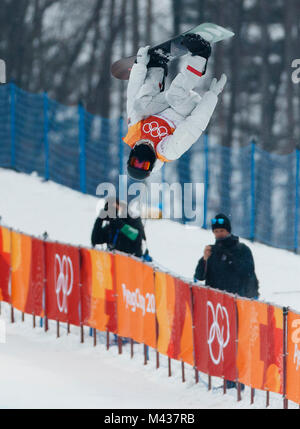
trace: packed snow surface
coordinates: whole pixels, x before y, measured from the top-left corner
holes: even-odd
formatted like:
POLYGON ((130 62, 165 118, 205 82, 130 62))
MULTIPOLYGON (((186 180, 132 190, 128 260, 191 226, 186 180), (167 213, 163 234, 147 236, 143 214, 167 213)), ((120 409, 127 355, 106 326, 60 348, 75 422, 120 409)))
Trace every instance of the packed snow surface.
MULTIPOLYGON (((207 392, 207 376, 201 373, 199 384, 195 385, 193 368, 186 367, 186 383, 181 382, 181 365, 177 362, 172 362, 173 377, 168 378, 167 359, 161 355, 161 367, 156 371, 155 351, 151 350, 148 365, 144 366, 142 346, 135 345, 135 357, 130 359, 129 344, 124 347, 123 354, 119 357, 116 345, 106 351, 104 335, 99 334, 97 348, 93 346, 87 330, 85 344, 80 344, 77 328, 73 327, 70 336, 63 330, 61 338, 56 340, 55 325, 50 325, 50 330, 46 335, 40 326, 33 331, 31 316, 26 316, 25 323, 21 322, 20 314, 16 311, 16 324, 10 324, 10 310, 6 304, 2 304, 2 317, 6 325, 6 344, 0 344, 1 363, 0 368, 0 408, 99 408, 103 409, 124 408, 161 408, 165 409, 192 408, 207 409, 230 408, 265 408, 265 392, 256 392, 254 405, 250 405, 250 389, 246 387, 242 401, 236 402, 236 389, 231 389, 225 396, 220 388, 207 392)), ((95 197, 82 194, 51 182, 45 182, 34 174, 30 176, 0 168, 0 212, 1 224, 38 237, 47 231, 50 239, 65 243, 90 247, 91 230, 99 209, 99 200, 95 197)), ((155 262, 172 273, 192 280, 198 259, 202 256, 205 245, 214 243, 212 232, 165 220, 148 220, 145 225, 149 251, 155 262)), ((260 299, 281 306, 288 306, 300 312, 300 255, 241 239, 251 248, 255 262, 257 275, 260 282, 260 299)), ((271 408, 282 408, 282 397, 271 393, 271 408)), ((213 386, 221 386, 221 380, 213 378, 213 386)), ((298 406, 290 402, 290 408, 298 406)))

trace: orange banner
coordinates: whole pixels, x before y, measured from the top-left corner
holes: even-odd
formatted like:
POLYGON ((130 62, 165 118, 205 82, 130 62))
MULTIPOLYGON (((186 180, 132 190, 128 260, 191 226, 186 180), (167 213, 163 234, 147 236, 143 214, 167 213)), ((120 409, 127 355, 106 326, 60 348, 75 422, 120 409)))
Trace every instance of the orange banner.
POLYGON ((11 301, 9 286, 11 265, 11 232, 8 228, 0 227, 0 301, 4 301, 10 303, 11 301))
POLYGON ((98 330, 103 331, 107 329, 113 333, 115 330, 115 294, 113 286, 113 255, 106 252, 95 250, 81 249, 81 283, 82 323, 98 330))
POLYGON ((166 355, 171 358, 183 361, 194 366, 193 339, 192 306, 191 297, 191 293, 189 285, 180 280, 162 272, 155 272, 155 288, 156 310, 158 326, 158 335, 157 350, 161 353, 166 355))
POLYGON ((117 303, 118 334, 123 337, 129 337, 136 341, 147 345, 156 349, 156 330, 155 307, 154 282, 154 275, 153 268, 143 263, 124 255, 116 254, 115 260, 116 287, 118 296, 117 303))
POLYGON ((283 393, 283 313, 282 309, 261 302, 242 299, 237 299, 238 317, 238 347, 237 364, 239 377, 239 381, 254 388, 271 391, 277 393, 283 393))
POLYGON ((11 300, 13 307, 25 313, 34 314, 43 317, 43 311, 42 306, 44 282, 44 249, 43 242, 26 235, 15 232, 12 232, 11 236, 12 240, 11 250, 11 263, 12 267, 11 288, 11 300))
POLYGON ((286 388, 286 395, 288 399, 300 404, 300 315, 289 311, 287 318, 287 361, 286 388))
POLYGON ((13 307, 23 312, 25 312, 26 303, 29 290, 30 283, 31 253, 31 237, 21 234, 12 231, 12 252, 11 256, 12 270, 12 290, 11 294, 12 302, 13 307))

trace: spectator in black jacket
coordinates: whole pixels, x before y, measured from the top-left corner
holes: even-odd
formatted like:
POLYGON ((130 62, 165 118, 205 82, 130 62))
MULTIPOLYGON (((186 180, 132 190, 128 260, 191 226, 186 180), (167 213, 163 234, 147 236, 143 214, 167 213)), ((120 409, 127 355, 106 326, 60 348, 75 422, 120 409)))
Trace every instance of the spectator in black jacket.
MULTIPOLYGON (((153 260, 149 255, 148 248, 143 255, 142 241, 146 239, 143 223, 140 217, 135 218, 131 217, 127 211, 127 205, 117 199, 115 200, 108 199, 95 222, 91 236, 92 246, 94 247, 98 244, 107 244, 108 250, 116 250, 142 258, 145 261, 151 262, 153 260), (125 210, 126 217, 120 217, 125 210)), ((129 341, 125 338, 121 338, 122 343, 125 344, 129 341)), ((117 335, 115 335, 115 344, 118 343, 117 335)))
POLYGON ((204 255, 198 263, 195 274, 195 280, 205 280, 205 284, 213 288, 236 294, 242 297, 254 298, 258 298, 258 282, 256 277, 253 257, 251 251, 248 246, 239 242, 239 238, 231 234, 231 225, 229 219, 223 214, 218 214, 212 221, 212 229, 216 239, 215 245, 205 246, 204 255))
POLYGON ((120 217, 121 211, 127 209, 126 205, 116 200, 115 203, 110 202, 107 201, 104 209, 100 213, 94 225, 91 239, 93 248, 98 244, 107 244, 109 250, 116 250, 139 257, 143 257, 142 240, 146 240, 143 224, 141 218, 132 218, 128 213, 126 218, 120 217), (116 216, 104 215, 108 210, 108 206, 109 202, 112 205, 115 204, 116 211, 115 212, 116 216))
MULTIPOLYGON (((210 287, 231 293, 237 294, 242 297, 254 298, 258 298, 258 282, 256 277, 253 257, 251 251, 248 246, 239 242, 239 238, 231 234, 231 225, 229 219, 223 214, 218 214, 212 221, 212 229, 216 239, 215 245, 205 246, 204 255, 198 263, 195 274, 195 280, 205 280, 205 284, 210 287)), ((226 380, 226 386, 228 389, 236 387, 236 383, 232 381, 226 380)), ((245 386, 241 383, 241 390, 245 386)))

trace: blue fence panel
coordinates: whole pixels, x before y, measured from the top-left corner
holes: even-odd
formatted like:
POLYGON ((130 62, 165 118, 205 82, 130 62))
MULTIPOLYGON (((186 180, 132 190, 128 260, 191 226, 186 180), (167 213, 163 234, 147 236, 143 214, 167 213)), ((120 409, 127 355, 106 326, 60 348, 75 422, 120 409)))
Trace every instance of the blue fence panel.
MULTIPOLYGON (((198 225, 200 227, 206 227, 207 210, 209 183, 209 179, 208 146, 208 135, 203 135, 198 140, 191 148, 188 152, 183 155, 181 161, 176 161, 177 165, 176 166, 177 176, 182 187, 184 183, 203 184, 202 202, 200 208, 196 203, 196 198, 200 199, 200 195, 195 196, 195 187, 193 188, 192 201, 190 195, 184 195, 184 201, 188 206, 192 204, 192 210, 202 210, 202 219, 198 225)), ((185 223, 189 223, 189 219, 184 218, 185 223)))
POLYGON ((209 222, 219 211, 231 217, 230 185, 231 177, 231 153, 230 149, 219 145, 210 138, 208 145, 209 178, 208 201, 207 217, 209 222))
POLYGON ((252 163, 252 146, 250 144, 245 147, 239 147, 229 151, 231 156, 230 165, 231 170, 230 181, 227 185, 230 191, 228 195, 229 201, 230 212, 224 212, 230 214, 233 227, 233 232, 238 235, 247 238, 252 239, 252 220, 253 216, 252 207, 253 196, 251 175, 252 171, 251 169, 252 163))
POLYGON ((256 190, 256 231, 255 236, 257 240, 270 245, 287 249, 294 249, 294 239, 295 199, 296 157, 296 152, 286 155, 270 154, 257 147, 256 190))
POLYGON ((43 105, 44 125, 44 142, 45 162, 45 169, 44 176, 45 180, 49 180, 50 175, 49 164, 50 155, 49 150, 49 102, 47 93, 44 93, 43 98, 43 105))
POLYGON ((18 88, 13 85, 15 98, 15 115, 12 119, 13 125, 12 125, 14 149, 13 148, 12 166, 18 170, 29 174, 34 171, 43 176, 45 172, 45 154, 43 145, 44 133, 43 95, 30 94, 18 88))
POLYGON ((299 238, 300 240, 299 233, 299 208, 300 196, 299 192, 300 178, 300 151, 297 149, 295 154, 296 158, 296 171, 294 195, 295 202, 295 206, 294 227, 294 251, 298 251, 299 247, 299 238))
MULTIPOLYGON (((255 238, 255 234, 256 212, 255 208, 256 202, 256 196, 255 187, 256 179, 255 181, 256 169, 256 162, 255 158, 256 150, 256 142, 252 140, 251 145, 251 159, 250 163, 251 175, 250 181, 251 179, 250 189, 251 187, 250 204, 250 224, 251 222, 250 231, 250 237, 249 237, 253 242, 255 238)), ((247 168, 247 166, 244 167, 247 168)))
POLYGON ((79 131, 79 122, 78 107, 68 107, 60 104, 52 100, 49 100, 49 109, 48 113, 49 127, 48 139, 49 149, 49 179, 75 190, 80 190, 80 162, 79 131))
POLYGON ((118 188, 118 180, 120 160, 119 159, 119 119, 110 120, 105 118, 94 116, 86 112, 85 117, 86 151, 86 166, 87 188, 87 193, 95 195, 97 187, 99 184, 107 182, 112 183, 118 188))
POLYGON ((10 89, 10 85, 0 85, 0 165, 3 167, 11 167, 11 128, 10 119, 11 115, 10 89))

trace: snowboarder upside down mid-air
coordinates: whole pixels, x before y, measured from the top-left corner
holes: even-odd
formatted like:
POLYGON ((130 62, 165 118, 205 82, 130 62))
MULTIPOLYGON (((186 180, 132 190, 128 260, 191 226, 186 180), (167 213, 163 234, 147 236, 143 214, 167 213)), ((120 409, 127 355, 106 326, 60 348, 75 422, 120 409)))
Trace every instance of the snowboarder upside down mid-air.
POLYGON ((199 35, 189 34, 184 37, 183 42, 190 52, 186 57, 182 71, 176 76, 168 89, 163 88, 168 67, 168 57, 156 52, 148 54, 149 47, 140 48, 137 54, 137 60, 131 70, 127 93, 128 133, 124 140, 132 149, 127 164, 128 173, 133 179, 142 180, 148 177, 152 172, 160 169, 164 162, 169 162, 180 158, 199 138, 208 125, 218 101, 218 95, 222 92, 227 80, 225 73, 220 80, 213 79, 210 88, 202 98, 193 90, 201 81, 201 77, 205 74, 208 60, 211 54, 211 45, 199 35))

